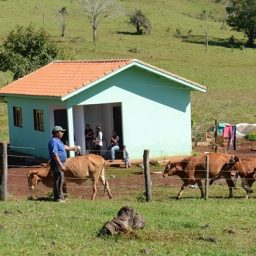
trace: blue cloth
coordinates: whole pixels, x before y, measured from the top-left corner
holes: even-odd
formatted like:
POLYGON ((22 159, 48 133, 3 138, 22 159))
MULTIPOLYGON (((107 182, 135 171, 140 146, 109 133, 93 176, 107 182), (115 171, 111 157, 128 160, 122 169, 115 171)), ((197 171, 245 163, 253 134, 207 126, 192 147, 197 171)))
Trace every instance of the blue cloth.
POLYGON ((225 129, 226 123, 220 122, 219 124, 218 122, 217 132, 218 134, 222 134, 223 132, 224 127, 225 129))
POLYGON ((65 146, 61 140, 57 138, 53 137, 52 137, 48 144, 49 156, 51 160, 54 160, 53 156, 55 155, 53 154, 57 154, 61 162, 64 163, 67 157, 67 152, 66 154, 65 146))
POLYGON ((233 149, 236 150, 236 125, 234 125, 233 128, 233 149))

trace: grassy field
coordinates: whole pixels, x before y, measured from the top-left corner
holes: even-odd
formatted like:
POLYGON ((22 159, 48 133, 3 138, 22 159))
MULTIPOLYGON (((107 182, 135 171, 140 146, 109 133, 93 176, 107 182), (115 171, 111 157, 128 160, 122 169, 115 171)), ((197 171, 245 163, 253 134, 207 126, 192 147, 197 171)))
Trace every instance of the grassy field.
POLYGON ((11 201, 7 204, 0 201, 0 233, 1 255, 117 255, 196 255, 255 255, 256 251, 255 241, 256 237, 256 224, 255 217, 256 205, 252 200, 238 199, 222 199, 211 199, 207 201, 198 199, 187 199, 179 201, 173 200, 154 201, 150 203, 140 203, 131 199, 110 201, 97 200, 93 202, 80 200, 71 200, 64 204, 59 204, 51 202, 29 201, 11 201), (128 205, 134 207, 138 213, 142 214, 146 220, 146 227, 142 230, 137 230, 137 237, 117 236, 102 239, 95 236, 104 223, 112 219, 123 205, 128 205))
MULTIPOLYGON (((179 186, 165 186, 156 182, 157 174, 152 175, 153 186, 152 193, 152 201, 147 204, 144 200, 143 194, 144 189, 142 185, 138 187, 137 181, 132 184, 137 186, 131 189, 127 186, 129 177, 137 175, 138 169, 133 168, 128 171, 118 168, 110 168, 106 174, 113 193, 114 200, 100 199, 104 189, 100 185, 98 196, 95 201, 76 199, 70 195, 66 203, 62 204, 44 200, 41 194, 37 195, 41 200, 16 199, 9 190, 8 195, 8 202, 0 202, 0 233, 1 255, 91 255, 95 256, 100 255, 118 256, 123 255, 208 255, 234 256, 243 255, 255 255, 256 224, 255 215, 256 208, 254 195, 248 200, 244 199, 245 193, 240 184, 240 180, 237 184, 237 188, 234 192, 235 198, 227 200, 228 190, 226 184, 216 183, 209 188, 209 200, 199 199, 200 194, 199 189, 188 188, 184 191, 183 199, 179 200, 175 198, 179 190, 179 186), (104 238, 97 237, 97 233, 105 223, 117 215, 118 210, 124 206, 131 206, 146 219, 146 225, 143 230, 136 230, 136 236, 119 235, 104 238), (123 177, 122 181, 114 182, 115 177, 123 177)), ((16 188, 20 190, 20 186, 27 186, 27 183, 18 183, 16 188)), ((163 168, 156 167, 151 170, 158 171, 163 168)), ((90 190, 91 195, 91 183, 89 181, 90 190)), ((142 175, 136 176, 138 180, 142 175)), ((173 179, 178 177, 168 177, 173 179)), ((67 188, 71 188, 70 183, 67 188)))
MULTIPOLYGON (((89 23, 83 15, 76 1, 68 0, 57 1, 47 0, 0 0, 0 40, 4 40, 8 34, 17 24, 27 26, 31 24, 38 28, 42 27, 50 33, 52 39, 64 52, 67 59, 136 58, 208 86, 207 94, 192 93, 192 118, 196 127, 201 123, 214 125, 214 119, 235 123, 244 122, 255 123, 256 86, 255 82, 256 58, 256 50, 239 47, 228 47, 228 40, 232 34, 238 40, 245 42, 243 34, 227 29, 222 31, 220 23, 212 19, 208 23, 210 44, 207 52, 203 42, 204 33, 201 20, 197 18, 202 9, 211 10, 215 18, 221 13, 220 7, 211 0, 121 0, 125 12, 117 17, 106 19, 98 28, 98 40, 96 44, 92 44, 92 35, 89 23), (134 35, 135 29, 127 24, 127 13, 140 8, 152 22, 152 34, 142 36, 134 35), (55 12, 65 5, 69 14, 69 22, 65 37, 61 38, 58 24, 55 12), (184 37, 192 30, 190 40, 183 41, 173 36, 178 27, 184 37)), ((143 203, 137 201, 139 194, 135 191, 121 199, 88 201, 71 199, 65 204, 58 204, 51 202, 10 199, 8 203, 0 201, 0 255, 109 255, 113 256, 126 255, 232 255, 255 255, 256 224, 255 215, 256 209, 255 198, 248 200, 240 198, 228 199, 217 196, 206 201, 197 199, 198 189, 185 194, 187 198, 176 202, 174 198, 179 188, 155 188, 153 192, 153 202, 143 203), (123 205, 132 206, 145 217, 147 223, 144 229, 137 231, 137 237, 116 236, 105 239, 95 237, 98 231, 106 221, 111 220, 123 205)), ((6 104, 0 102, 0 141, 8 140, 7 115, 6 104)), ((0 87, 11 81, 11 73, 0 73, 0 87)), ((215 195, 227 195, 227 187, 220 191, 215 195)), ((240 195, 245 194, 239 190, 240 195)))
MULTIPOLYGON (((214 124, 214 119, 227 122, 236 123, 244 122, 255 123, 256 86, 255 82, 256 58, 256 50, 242 47, 229 47, 229 38, 233 35, 237 41, 245 42, 244 34, 233 31, 228 27, 221 29, 221 23, 216 21, 222 12, 221 6, 216 4, 211 0, 164 0, 160 1, 146 0, 137 1, 133 0, 124 0, 120 1, 123 7, 123 13, 116 17, 106 19, 100 25, 97 32, 98 40, 96 44, 92 44, 92 34, 89 23, 83 15, 76 1, 66 0, 58 1, 46 0, 40 1, 32 0, 28 1, 14 0, 0 1, 0 40, 4 39, 17 24, 26 26, 31 24, 38 28, 42 27, 50 33, 52 38, 64 52, 67 59, 136 58, 160 67, 184 77, 206 85, 208 89, 207 93, 192 93, 192 118, 196 127, 201 123, 214 124), (136 9, 141 9, 150 20, 152 24, 152 33, 148 35, 134 35, 135 28, 128 25, 126 14, 136 9), (61 38, 56 12, 65 5, 69 14, 69 20, 65 37, 61 38), (207 24, 209 37, 209 46, 207 52, 204 43, 204 32, 202 20, 198 18, 203 9, 211 11, 213 18, 208 20, 207 24), (188 31, 191 30, 190 37, 186 40, 182 40, 173 36, 178 27, 183 37, 188 35, 188 31)), ((6 107, 1 105, 0 112, 0 119, 3 129, 7 131, 6 112, 6 107)), ((10 74, 0 73, 0 86, 11 80, 10 74)), ((8 138, 8 132, 1 132, 1 137, 8 138)))

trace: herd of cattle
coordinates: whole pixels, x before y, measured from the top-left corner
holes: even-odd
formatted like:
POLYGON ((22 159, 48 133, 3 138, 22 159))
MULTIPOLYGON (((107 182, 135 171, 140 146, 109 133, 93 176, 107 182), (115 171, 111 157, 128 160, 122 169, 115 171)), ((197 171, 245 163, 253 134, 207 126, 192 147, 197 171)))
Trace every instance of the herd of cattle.
MULTIPOLYGON (((252 193, 252 186, 256 178, 256 158, 244 157, 239 157, 234 155, 223 153, 209 153, 196 156, 187 157, 180 161, 170 161, 167 163, 163 172, 163 177, 175 175, 179 176, 183 182, 183 183, 177 197, 179 199, 181 198, 184 188, 189 185, 198 184, 201 193, 201 197, 204 197, 204 192, 202 184, 202 179, 205 179, 208 171, 211 185, 216 179, 224 178, 229 188, 229 197, 233 197, 233 189, 236 185, 235 182, 240 176, 242 188, 246 190, 246 198, 248 198, 250 193, 252 193)), ((104 186, 104 192, 107 192, 110 199, 113 198, 107 181, 105 177, 105 160, 100 156, 92 154, 68 158, 65 164, 66 170, 64 174, 66 178, 73 182, 80 184, 89 178, 93 180, 93 193, 91 199, 95 200, 99 179, 104 186)), ((52 188, 52 176, 49 163, 45 167, 41 167, 33 170, 29 170, 27 175, 29 187, 30 190, 33 190, 37 184, 41 182, 47 186, 52 188)))

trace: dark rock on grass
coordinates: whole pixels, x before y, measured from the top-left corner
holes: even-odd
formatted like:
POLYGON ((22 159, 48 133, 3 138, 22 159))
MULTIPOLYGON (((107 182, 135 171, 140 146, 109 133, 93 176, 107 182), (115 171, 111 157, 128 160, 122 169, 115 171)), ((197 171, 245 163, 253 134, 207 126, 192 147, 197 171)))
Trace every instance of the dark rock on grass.
POLYGON ((134 230, 144 228, 145 224, 145 221, 143 217, 136 212, 133 208, 128 206, 124 206, 118 211, 117 216, 118 217, 114 217, 111 221, 106 222, 98 233, 97 237, 98 236, 107 236, 112 235, 125 234, 129 236, 130 237, 136 236, 134 230))
POLYGON ((225 229, 224 228, 223 233, 233 234, 236 234, 236 232, 230 229, 225 229))
POLYGON ((209 228, 209 225, 207 224, 203 226, 201 226, 201 229, 204 229, 209 228))
POLYGON ((200 237, 202 236, 198 237, 198 240, 200 240, 213 243, 217 244, 217 240, 215 238, 211 237, 200 237))

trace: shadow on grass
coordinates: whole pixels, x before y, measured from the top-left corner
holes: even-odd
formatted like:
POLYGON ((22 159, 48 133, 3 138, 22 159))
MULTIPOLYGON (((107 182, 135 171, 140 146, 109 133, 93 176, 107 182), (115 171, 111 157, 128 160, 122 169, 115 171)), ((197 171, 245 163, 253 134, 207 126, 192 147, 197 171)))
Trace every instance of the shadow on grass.
MULTIPOLYGON (((208 45, 211 46, 216 46, 228 48, 237 48, 242 49, 244 46, 244 42, 236 39, 232 39, 235 40, 231 42, 230 38, 225 39, 221 38, 211 37, 213 38, 208 38, 208 45)), ((188 36, 182 36, 181 38, 182 42, 197 44, 205 45, 206 44, 205 39, 205 37, 201 35, 192 35, 188 36)))
POLYGON ((31 196, 27 198, 29 199, 27 200, 32 201, 45 201, 49 202, 49 201, 53 202, 55 201, 51 198, 46 196, 35 198, 31 196))
POLYGON ((121 31, 116 31, 116 34, 131 35, 142 35, 142 34, 135 32, 121 31))
MULTIPOLYGON (((44 201, 51 202, 55 202, 54 197, 53 199, 53 194, 54 193, 50 192, 45 196, 39 197, 28 196, 30 197, 26 198, 30 201, 44 201)), ((69 196, 69 194, 68 193, 64 193, 64 197, 66 200, 69 196)))
MULTIPOLYGON (((235 199, 245 199, 245 196, 234 196, 231 198, 230 198, 227 196, 209 196, 208 199, 226 199, 230 200, 235 199)), ((185 200, 189 199, 188 200, 194 199, 207 200, 204 198, 192 196, 189 196, 183 197, 179 199, 176 197, 178 196, 169 196, 170 201, 171 200, 185 200)), ((251 198, 253 198, 252 196, 251 198)))

